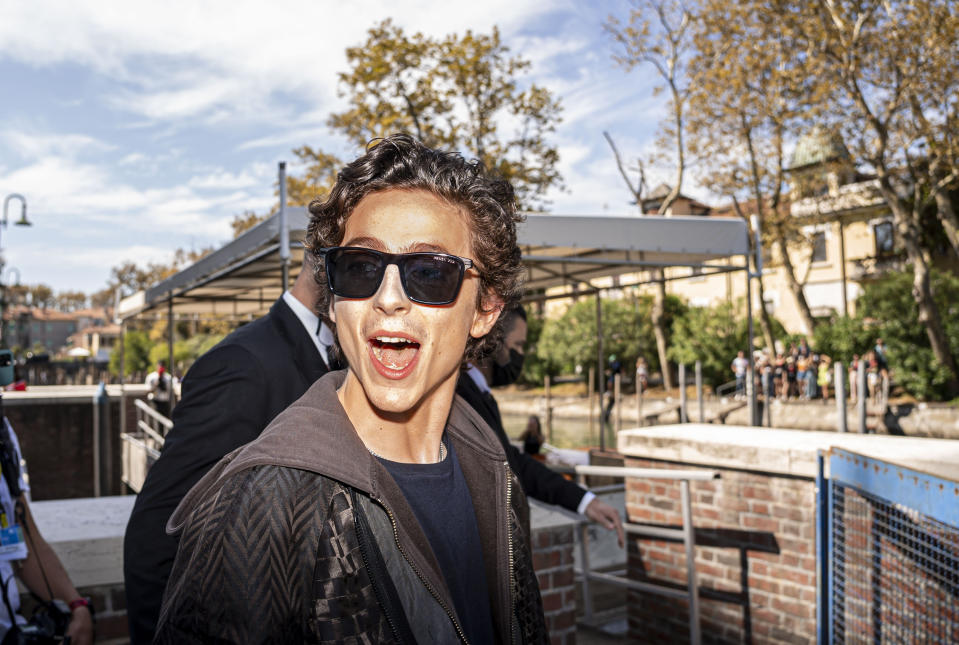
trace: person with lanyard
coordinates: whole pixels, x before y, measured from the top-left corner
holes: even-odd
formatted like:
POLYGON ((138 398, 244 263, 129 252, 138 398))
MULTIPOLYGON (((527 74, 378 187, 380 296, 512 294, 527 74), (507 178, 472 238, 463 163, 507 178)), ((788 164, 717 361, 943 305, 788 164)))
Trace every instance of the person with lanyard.
POLYGON ((37 529, 26 497, 29 487, 20 469, 20 449, 15 432, 2 412, 2 395, 0 395, 0 504, 0 579, 3 601, 0 605, 0 641, 4 645, 17 643, 28 621, 20 613, 20 598, 16 578, 46 606, 57 604, 48 611, 70 616, 65 633, 71 645, 88 645, 93 642, 94 630, 92 607, 89 600, 80 596, 58 557, 37 529))

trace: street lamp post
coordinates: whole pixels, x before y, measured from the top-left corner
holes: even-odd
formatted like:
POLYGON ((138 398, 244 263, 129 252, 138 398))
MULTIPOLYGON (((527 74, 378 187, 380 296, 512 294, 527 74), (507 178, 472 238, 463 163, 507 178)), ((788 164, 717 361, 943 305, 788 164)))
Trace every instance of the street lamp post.
MULTIPOLYGON (((8 227, 8 213, 10 201, 16 199, 21 202, 21 216, 14 224, 18 226, 31 226, 32 224, 27 218, 27 202, 23 195, 16 193, 11 193, 4 198, 2 219, 0 219, 0 229, 8 227)), ((2 321, 7 302, 6 293, 6 287, 2 279, 4 263, 4 259, 2 255, 2 247, 0 247, 0 345, 3 345, 2 328, 3 328, 2 321)), ((17 273, 19 279, 19 270, 17 273)))

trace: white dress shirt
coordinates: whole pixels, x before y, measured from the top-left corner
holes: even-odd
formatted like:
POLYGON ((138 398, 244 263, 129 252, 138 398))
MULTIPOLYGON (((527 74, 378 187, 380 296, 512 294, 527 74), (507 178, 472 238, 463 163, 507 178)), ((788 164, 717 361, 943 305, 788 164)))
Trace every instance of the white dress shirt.
POLYGON ((321 323, 320 318, 288 290, 283 293, 283 299, 301 322, 316 346, 317 350, 327 366, 330 367, 329 351, 335 339, 332 331, 325 323, 321 323))
MULTIPOLYGON (((472 379, 482 392, 491 394, 491 390, 484 375, 476 366, 471 363, 467 363, 467 375, 472 379)), ((593 492, 587 490, 580 502, 577 508, 577 513, 584 516, 586 509, 590 503, 596 496, 593 492)))

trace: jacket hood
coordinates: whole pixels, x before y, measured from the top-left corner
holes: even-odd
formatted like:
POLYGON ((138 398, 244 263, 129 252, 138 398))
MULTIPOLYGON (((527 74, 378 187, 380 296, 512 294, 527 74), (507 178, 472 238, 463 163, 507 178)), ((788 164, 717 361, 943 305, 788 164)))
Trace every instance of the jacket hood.
MULTIPOLYGON (((345 369, 326 374, 315 382, 305 394, 276 417, 257 439, 228 454, 219 462, 188 492, 169 519, 167 532, 179 531, 197 502, 238 472, 261 465, 284 466, 313 472, 341 482, 374 497, 378 496, 377 481, 381 481, 386 469, 368 451, 356 432, 340 402, 336 392, 348 375, 345 369)), ((506 457, 499 439, 473 408, 457 395, 453 401, 446 428, 449 439, 458 445, 463 444, 492 460, 504 462, 506 457)))

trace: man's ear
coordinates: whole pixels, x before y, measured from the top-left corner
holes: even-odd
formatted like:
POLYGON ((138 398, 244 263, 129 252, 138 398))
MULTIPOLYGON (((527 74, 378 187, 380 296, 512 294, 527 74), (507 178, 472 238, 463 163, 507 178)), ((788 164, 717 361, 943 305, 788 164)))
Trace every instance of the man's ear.
POLYGON ((502 298, 495 294, 490 294, 483 298, 480 305, 474 314, 474 318, 470 330, 470 335, 475 338, 480 338, 488 334, 495 324, 502 312, 504 304, 502 298))
POLYGON ((330 319, 334 324, 336 323, 334 305, 335 298, 331 293, 328 306, 328 314, 330 319))

